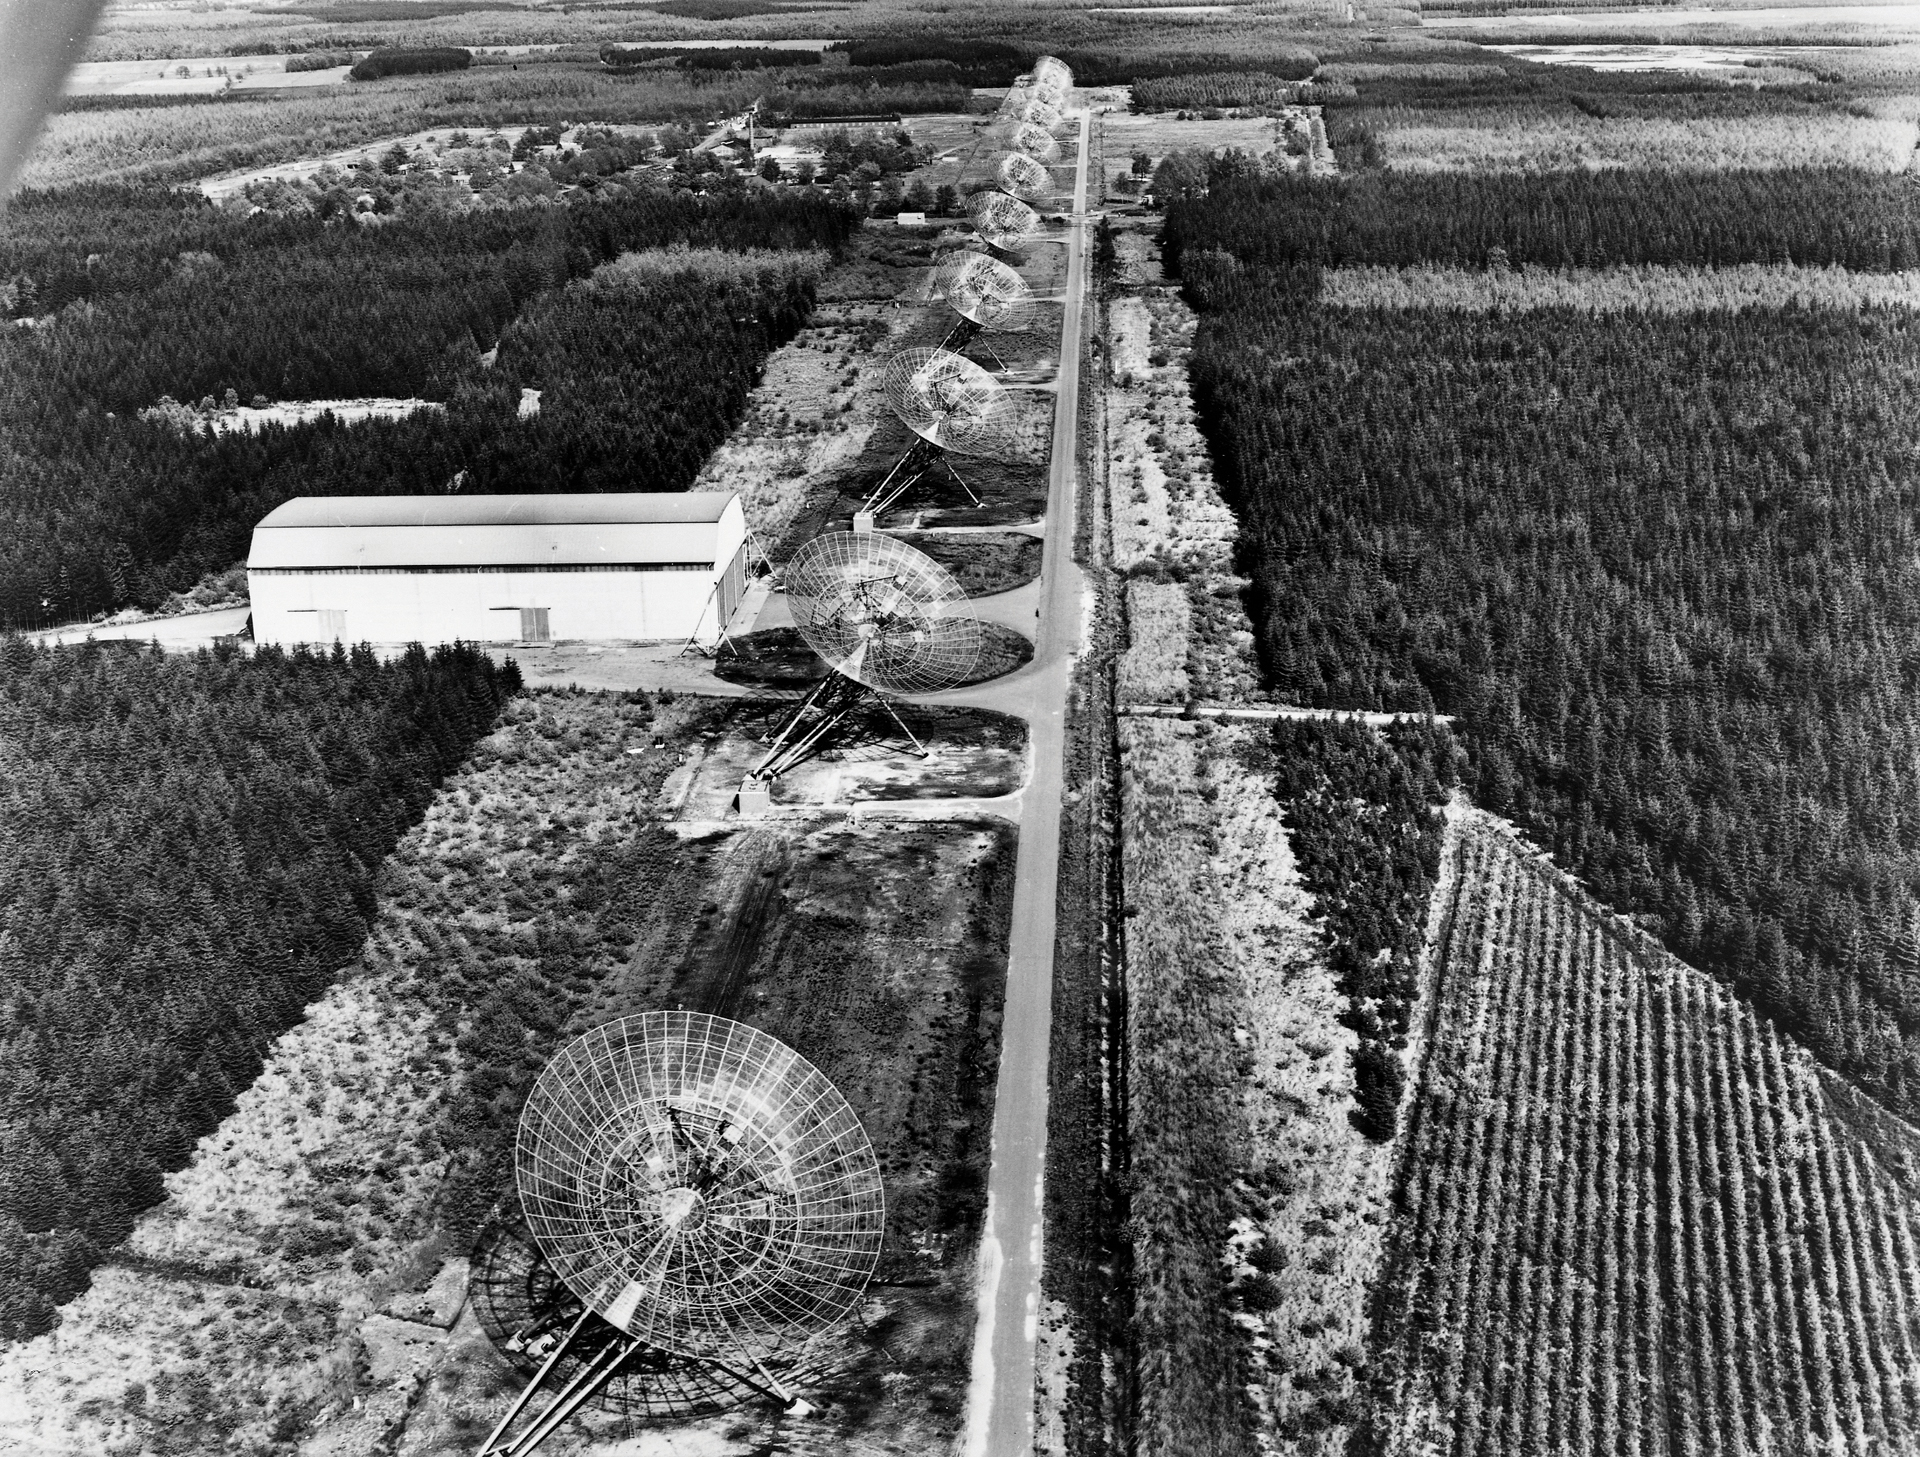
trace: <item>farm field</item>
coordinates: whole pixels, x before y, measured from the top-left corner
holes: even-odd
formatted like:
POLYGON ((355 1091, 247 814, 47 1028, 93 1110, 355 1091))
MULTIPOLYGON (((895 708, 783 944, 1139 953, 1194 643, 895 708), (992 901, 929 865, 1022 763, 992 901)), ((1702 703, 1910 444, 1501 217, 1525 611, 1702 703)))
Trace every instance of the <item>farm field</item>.
POLYGON ((715 1454, 760 1451, 776 1434, 796 1452, 858 1441, 866 1451, 917 1453, 948 1439, 959 1416, 971 1320, 971 1258, 981 1209, 1011 877, 1011 832, 997 820, 849 823, 843 815, 758 824, 680 818, 691 763, 727 736, 735 709, 711 700, 552 693, 517 700, 383 867, 371 933, 359 959, 272 1050, 266 1066, 87 1294, 66 1309, 59 1331, 0 1355, 0 1445, 22 1453, 92 1450, 130 1439, 185 1453, 237 1442, 256 1452, 358 1453, 384 1441, 411 1453, 469 1453, 513 1381, 461 1304, 464 1258, 475 1232, 509 1190, 511 1138, 520 1096, 561 1040, 610 1016, 675 1005, 748 1019, 807 1055, 845 1091, 874 1140, 886 1180, 889 1220, 881 1269, 842 1359, 846 1382, 800 1430, 751 1409, 674 1436, 715 1454))
POLYGON ((1881 1123, 1863 1137, 1810 1058, 1718 985, 1600 908, 1490 816, 1469 810, 1453 821, 1453 870, 1400 1170, 1377 1342, 1378 1451, 1489 1453, 1910 1449, 1918 1422, 1907 1385, 1917 1342, 1911 1128, 1881 1123))

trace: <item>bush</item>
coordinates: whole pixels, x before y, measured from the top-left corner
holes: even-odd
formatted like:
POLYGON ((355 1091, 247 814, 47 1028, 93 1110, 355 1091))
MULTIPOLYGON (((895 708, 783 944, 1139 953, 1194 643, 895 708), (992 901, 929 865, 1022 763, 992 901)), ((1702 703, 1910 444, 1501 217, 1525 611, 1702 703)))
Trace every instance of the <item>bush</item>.
POLYGON ((1215 72, 1144 79, 1135 83, 1132 92, 1132 107, 1137 113, 1203 107, 1275 107, 1297 102, 1303 85, 1263 71, 1215 72))
POLYGON ((357 81, 376 80, 391 76, 441 73, 468 69, 472 63, 472 51, 458 47, 406 48, 394 47, 380 47, 355 64, 349 73, 350 79, 357 81))
POLYGON ((681 69, 719 71, 820 66, 821 60, 818 51, 773 47, 730 47, 726 48, 707 48, 691 51, 681 56, 677 63, 681 69))
POLYGON ((284 66, 286 73, 299 73, 330 69, 339 66, 352 64, 353 57, 348 53, 312 52, 288 57, 284 66))
POLYGON ((1353 1056, 1358 1125, 1366 1135, 1382 1142, 1392 1137, 1404 1076, 1398 1050, 1404 1044, 1432 887, 1437 874, 1443 827, 1435 807, 1455 775, 1455 749, 1445 728, 1408 723, 1380 732, 1356 723, 1281 720, 1274 728, 1275 792, 1283 804, 1303 882, 1315 897, 1329 949, 1329 965, 1350 1005, 1344 1020, 1361 1038, 1353 1056))

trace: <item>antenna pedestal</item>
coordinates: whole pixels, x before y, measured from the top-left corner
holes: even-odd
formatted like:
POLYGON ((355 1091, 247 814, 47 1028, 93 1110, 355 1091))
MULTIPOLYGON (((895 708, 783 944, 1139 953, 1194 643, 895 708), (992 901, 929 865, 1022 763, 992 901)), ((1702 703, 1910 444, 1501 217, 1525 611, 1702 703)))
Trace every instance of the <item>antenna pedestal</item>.
POLYGON ((792 712, 771 739, 769 752, 747 777, 740 793, 741 814, 748 814, 749 785, 757 786, 756 803, 769 804, 767 784, 794 768, 816 752, 855 715, 874 707, 882 709, 913 748, 916 757, 925 758, 928 750, 903 722, 885 697, 835 669, 792 712))
POLYGON ((755 818, 766 815, 772 809, 769 782, 750 773, 742 781, 737 797, 738 810, 742 818, 755 818))
POLYGON ((913 444, 856 513, 855 531, 862 531, 858 518, 863 514, 871 522, 892 508, 936 465, 943 466, 976 507, 982 505, 983 501, 953 465, 946 449, 920 438, 913 444))

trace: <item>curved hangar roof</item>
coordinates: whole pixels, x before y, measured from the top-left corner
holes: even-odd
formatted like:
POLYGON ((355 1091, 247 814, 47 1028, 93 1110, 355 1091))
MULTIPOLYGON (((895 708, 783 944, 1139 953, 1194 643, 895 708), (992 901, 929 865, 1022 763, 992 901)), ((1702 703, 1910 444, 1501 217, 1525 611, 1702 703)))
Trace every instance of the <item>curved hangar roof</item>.
POLYGON ((744 535, 744 515, 736 492, 699 492, 402 497, 398 496, 298 497, 283 503, 259 522, 254 531, 248 568, 272 570, 607 567, 662 564, 714 566, 744 535))

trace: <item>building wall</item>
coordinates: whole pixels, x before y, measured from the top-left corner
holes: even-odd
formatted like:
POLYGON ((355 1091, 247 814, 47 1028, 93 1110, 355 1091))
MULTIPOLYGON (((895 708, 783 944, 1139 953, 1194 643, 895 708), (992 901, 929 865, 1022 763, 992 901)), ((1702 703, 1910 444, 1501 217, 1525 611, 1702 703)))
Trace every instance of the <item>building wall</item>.
POLYGON ((708 642, 718 636, 717 614, 709 605, 716 574, 709 570, 436 571, 251 571, 250 578, 254 638, 262 645, 345 642, 511 642, 523 640, 523 608, 545 608, 551 640, 631 640, 684 639, 697 629, 708 642))

